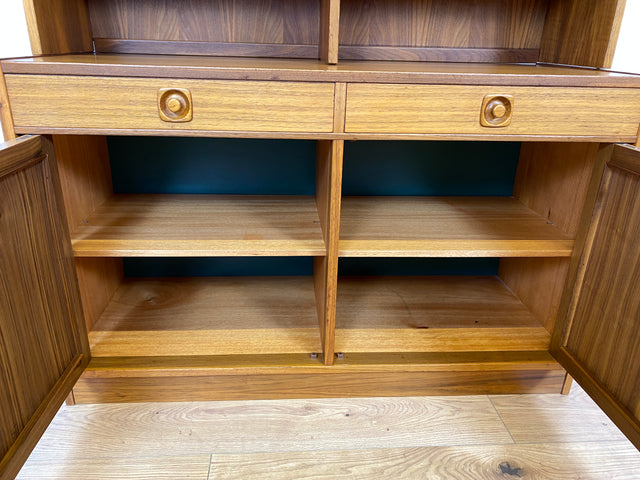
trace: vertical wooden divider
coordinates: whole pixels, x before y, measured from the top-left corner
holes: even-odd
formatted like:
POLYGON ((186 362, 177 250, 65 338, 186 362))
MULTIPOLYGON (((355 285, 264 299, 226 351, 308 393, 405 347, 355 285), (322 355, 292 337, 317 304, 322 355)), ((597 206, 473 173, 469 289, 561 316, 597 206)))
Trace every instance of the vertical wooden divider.
MULTIPOLYGON (((588 199, 594 175, 598 177, 598 145, 591 143, 523 143, 514 186, 514 196, 528 207, 546 218, 566 234, 575 239, 574 256, 579 244, 578 233, 583 214, 593 206, 588 199)), ((500 261, 499 276, 531 311, 552 335, 562 312, 563 293, 567 288, 567 280, 572 278, 569 258, 505 258, 500 261)), ((572 382, 568 373, 560 393, 568 395, 572 382)))
MULTIPOLYGON (((53 141, 60 179, 63 200, 72 237, 75 229, 99 206, 113 194, 106 137, 100 136, 55 135, 53 141)), ((75 262, 87 330, 91 329, 120 284, 123 275, 121 258, 75 258, 75 262)))
POLYGON ((340 0, 322 0, 321 6, 320 29, 320 46, 319 44, 320 59, 328 64, 337 64, 338 60, 339 28, 340 4, 340 0))
POLYGON ((587 66, 599 68, 610 68, 613 58, 624 10, 625 1, 615 0, 550 0, 541 42, 539 58, 539 62, 573 65, 587 66))
POLYGON ((23 0, 27 20, 32 52, 35 55, 88 52, 93 51, 93 43, 90 20, 86 0, 23 0))
POLYGON ((319 140, 317 144, 316 173, 316 201, 326 248, 326 256, 314 258, 314 282, 323 349, 324 365, 332 365, 334 360, 336 302, 337 295, 338 249, 341 200, 342 171, 344 140, 319 140))
MULTIPOLYGON (((545 218, 568 236, 575 238, 584 206, 598 151, 597 143, 522 143, 521 152, 514 187, 514 197, 531 209, 545 218)), ((503 258, 500 262, 499 276, 529 309, 549 332, 553 331, 569 267, 569 260, 565 258, 503 258)))

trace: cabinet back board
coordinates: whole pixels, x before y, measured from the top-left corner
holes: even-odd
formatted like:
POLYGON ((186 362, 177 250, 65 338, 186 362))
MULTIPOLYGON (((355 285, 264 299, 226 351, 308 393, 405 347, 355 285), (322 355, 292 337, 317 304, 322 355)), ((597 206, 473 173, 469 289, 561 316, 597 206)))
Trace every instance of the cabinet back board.
POLYGON ((624 2, 589 0, 496 0, 489 2, 437 0, 384 0, 365 2, 356 0, 301 2, 293 0, 241 0, 176 2, 159 0, 88 0, 88 10, 95 48, 100 52, 317 58, 321 55, 331 63, 342 59, 524 63, 545 62, 610 67, 613 51, 610 46, 617 37, 624 2))
MULTIPOLYGON (((94 39, 98 51, 152 53, 218 54, 263 56, 318 57, 320 2, 301 2, 293 0, 264 0, 190 1, 186 7, 183 2, 121 0, 117 1, 90 0, 88 4, 94 39)), ((415 0, 363 2, 351 0, 340 2, 339 43, 343 48, 341 59, 384 59, 461 61, 470 59, 481 61, 535 62, 538 55, 548 0, 475 2, 470 0, 454 2, 443 0, 424 2, 415 0)))
MULTIPOLYGON (((109 137, 108 141, 114 193, 174 193, 311 195, 315 193, 315 141, 205 138, 119 137, 109 137)), ((345 143, 342 195, 464 195, 511 196, 520 152, 520 142, 359 141, 345 143)))

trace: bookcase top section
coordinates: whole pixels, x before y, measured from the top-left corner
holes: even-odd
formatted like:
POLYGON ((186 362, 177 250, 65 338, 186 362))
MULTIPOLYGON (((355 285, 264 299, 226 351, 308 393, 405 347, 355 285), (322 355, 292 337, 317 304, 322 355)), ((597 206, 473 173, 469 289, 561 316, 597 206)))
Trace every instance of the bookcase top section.
POLYGON ((161 78, 282 80, 290 81, 447 84, 478 85, 562 86, 581 87, 627 87, 640 88, 640 75, 629 74, 595 69, 539 64, 495 64, 368 61, 343 61, 336 65, 328 65, 318 60, 306 59, 287 59, 158 55, 124 54, 67 54, 2 60, 2 69, 5 73, 98 76, 152 77, 161 78))

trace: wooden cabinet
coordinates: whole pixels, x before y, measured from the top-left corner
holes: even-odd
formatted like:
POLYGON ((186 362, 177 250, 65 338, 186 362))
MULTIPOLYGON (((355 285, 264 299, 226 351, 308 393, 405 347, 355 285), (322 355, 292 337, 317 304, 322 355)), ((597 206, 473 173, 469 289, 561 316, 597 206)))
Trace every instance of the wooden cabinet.
POLYGON ((0 171, 8 193, 2 200, 2 286, 9 315, 2 317, 3 410, 21 413, 2 427, 5 476, 16 470, 73 383, 73 402, 102 402, 347 396, 559 392, 568 387, 565 367, 639 446, 637 367, 639 346, 637 290, 637 148, 615 144, 637 142, 640 119, 640 77, 607 71, 623 3, 613 1, 501 1, 363 2, 358 0, 189 2, 73 0, 25 1, 35 58, 3 60, 0 111, 5 131, 28 136, 0 150, 0 171), (43 388, 21 382, 23 364, 43 378, 43 388), (33 305, 25 301, 25 285, 37 280, 33 305), (24 230, 6 216, 15 210, 24 212, 24 230), (5 334, 17 325, 33 325, 18 336, 5 334), (38 180, 21 178, 34 167, 40 169, 38 180), (19 259, 32 270, 10 267, 19 259))

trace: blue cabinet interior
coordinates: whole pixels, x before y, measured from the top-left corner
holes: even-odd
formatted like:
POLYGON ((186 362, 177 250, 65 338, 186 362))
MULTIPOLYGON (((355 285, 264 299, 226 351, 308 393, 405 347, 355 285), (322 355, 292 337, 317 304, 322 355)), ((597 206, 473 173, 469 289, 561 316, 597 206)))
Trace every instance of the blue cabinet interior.
MULTIPOLYGON (((112 137, 108 139, 114 193, 313 195, 315 191, 315 168, 316 142, 311 140, 145 137, 112 137)), ((511 196, 521 143, 513 142, 370 141, 346 141, 344 150, 343 195, 462 195, 511 196)), ((287 275, 312 275, 312 259, 308 257, 225 257, 219 258, 124 258, 126 276, 287 275)), ((340 258, 339 271, 341 275, 493 275, 497 274, 499 259, 491 258, 449 259, 433 258, 340 258)))

